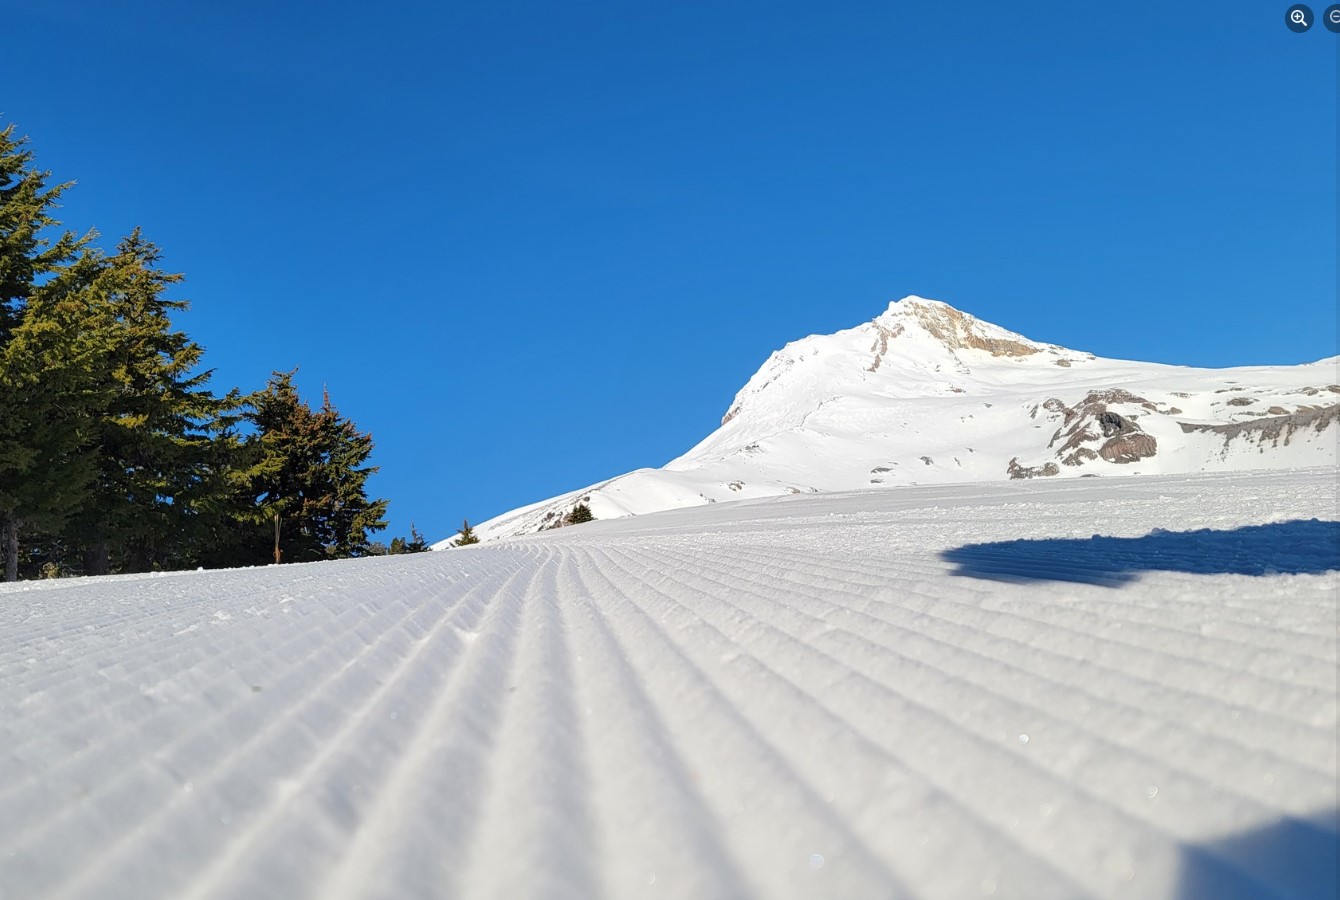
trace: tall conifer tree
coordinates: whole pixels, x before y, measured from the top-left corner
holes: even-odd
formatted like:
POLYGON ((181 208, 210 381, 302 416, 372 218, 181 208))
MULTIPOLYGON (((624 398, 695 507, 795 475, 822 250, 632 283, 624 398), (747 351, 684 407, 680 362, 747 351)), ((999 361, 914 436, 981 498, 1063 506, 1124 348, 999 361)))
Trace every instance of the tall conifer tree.
POLYGON ((314 410, 299 397, 291 372, 275 372, 265 390, 254 398, 255 441, 261 450, 254 490, 267 527, 273 529, 280 558, 274 561, 294 562, 367 555, 370 551, 368 533, 384 529, 387 501, 368 499, 366 481, 378 468, 366 465, 373 447, 371 434, 359 432, 354 423, 340 415, 326 394, 321 410, 314 410))
POLYGON ((178 566, 191 562, 205 518, 232 488, 230 450, 239 444, 235 429, 241 399, 236 392, 217 398, 207 386, 213 371, 199 369, 203 349, 172 325, 171 315, 188 307, 185 301, 169 299, 165 292, 182 278, 159 268, 160 251, 137 230, 119 243, 116 254, 106 258, 89 300, 109 326, 101 375, 110 390, 97 421, 98 491, 76 519, 73 538, 85 548, 84 570, 90 574, 178 566))
POLYGON ((20 534, 26 526, 51 527, 60 521, 85 481, 63 465, 77 454, 77 404, 59 402, 62 380, 79 374, 69 367, 87 350, 81 333, 71 332, 71 340, 52 342, 52 322, 69 321, 74 310, 69 302, 56 303, 55 296, 72 288, 73 280, 59 278, 88 240, 60 230, 53 213, 66 184, 48 186, 50 173, 36 168, 25 138, 16 136, 13 124, 0 129, 0 552, 7 581, 17 578, 20 534), (33 294, 43 284, 52 284, 43 322, 35 322, 18 348, 14 338, 27 318, 33 294), (43 494, 45 478, 52 493, 43 494))
POLYGON ((91 498, 97 475, 96 419, 109 400, 109 388, 102 376, 112 323, 89 300, 90 285, 97 277, 103 263, 95 253, 84 252, 80 259, 31 292, 23 314, 0 351, 0 515, 4 520, 6 579, 16 579, 20 533, 29 541, 36 535, 54 536, 91 498))

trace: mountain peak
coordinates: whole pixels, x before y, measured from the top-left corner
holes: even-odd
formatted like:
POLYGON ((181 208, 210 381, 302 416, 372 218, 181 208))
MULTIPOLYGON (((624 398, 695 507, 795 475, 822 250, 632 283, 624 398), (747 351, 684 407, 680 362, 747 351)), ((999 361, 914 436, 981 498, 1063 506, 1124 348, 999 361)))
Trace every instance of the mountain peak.
POLYGON ((890 302, 885 314, 895 313, 917 307, 942 307, 953 309, 951 305, 942 301, 926 298, 913 294, 890 302))
POLYGON ((940 344, 952 350, 972 349, 985 351, 996 357, 1028 357, 1050 347, 977 318, 941 301, 910 295, 900 300, 891 302, 887 310, 875 319, 873 323, 883 336, 894 337, 911 328, 924 332, 940 344))
POLYGON ((1335 466, 1340 407, 1334 359, 1304 366, 1205 370, 1108 359, 1033 340, 935 300, 912 295, 891 303, 878 316, 852 328, 800 338, 773 352, 736 396, 720 427, 662 469, 643 469, 505 514, 476 527, 483 540, 542 531, 563 520, 575 503, 587 503, 598 520, 730 500, 930 483, 1327 465, 1335 466))

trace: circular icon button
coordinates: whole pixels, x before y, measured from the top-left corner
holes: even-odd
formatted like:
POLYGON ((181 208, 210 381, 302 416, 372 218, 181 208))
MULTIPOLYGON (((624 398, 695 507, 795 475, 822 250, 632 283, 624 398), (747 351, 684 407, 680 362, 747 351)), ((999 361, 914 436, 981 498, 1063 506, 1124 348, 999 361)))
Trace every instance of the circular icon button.
POLYGON ((1322 17, 1322 21, 1326 28, 1333 32, 1340 33, 1340 3, 1327 8, 1322 17))
POLYGON ((1286 26, 1295 33, 1303 33, 1310 30, 1314 22, 1314 17, 1310 8, 1302 4, 1295 4, 1287 9, 1285 20, 1286 26))

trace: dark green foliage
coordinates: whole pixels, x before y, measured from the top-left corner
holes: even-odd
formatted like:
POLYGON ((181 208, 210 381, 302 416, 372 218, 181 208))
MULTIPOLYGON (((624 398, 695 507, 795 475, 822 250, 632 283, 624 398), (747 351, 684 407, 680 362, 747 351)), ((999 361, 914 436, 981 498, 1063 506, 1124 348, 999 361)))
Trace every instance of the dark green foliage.
POLYGON ((77 506, 92 477, 92 460, 83 431, 88 416, 100 401, 100 389, 93 374, 101 335, 99 323, 87 321, 79 295, 95 272, 89 256, 81 253, 85 242, 66 232, 50 237, 58 223, 51 214, 64 185, 47 188, 48 173, 35 169, 25 139, 15 138, 13 125, 0 130, 0 536, 0 552, 7 581, 18 578, 21 543, 34 533, 57 531, 77 506))
POLYGON ((56 271, 73 258, 87 239, 78 239, 70 232, 62 232, 53 237, 50 232, 60 225, 52 215, 59 197, 69 183, 48 187, 50 173, 34 168, 32 151, 27 148, 27 138, 15 137, 15 126, 9 125, 0 130, 0 346, 7 343, 22 314, 32 290, 47 275, 56 271))
POLYGON ((96 358, 96 336, 80 330, 75 308, 65 301, 34 300, 28 314, 0 352, 0 518, 4 519, 7 548, 6 578, 16 578, 15 544, 36 534, 56 535, 85 501, 95 479, 97 462, 90 438, 90 423, 104 396, 87 363, 96 358))
POLYGON ((142 237, 138 229, 119 243, 115 256, 94 259, 99 271, 88 290, 88 313, 102 325, 104 338, 97 376, 107 395, 95 419, 92 439, 98 462, 97 491, 71 524, 71 537, 86 549, 84 568, 88 574, 178 567, 194 563, 209 542, 213 516, 235 487, 241 398, 236 390, 221 399, 208 390, 211 371, 198 369, 204 350, 171 325, 171 314, 187 307, 184 301, 167 299, 165 291, 182 278, 159 269, 160 250, 142 237))
POLYGON ((392 555, 409 554, 427 552, 431 549, 423 535, 417 531, 416 527, 411 522, 411 535, 409 539, 401 537, 394 537, 387 552, 392 555))
POLYGON ((429 552, 431 548, 427 540, 422 534, 418 532, 413 522, 411 522, 411 538, 407 546, 407 550, 412 553, 429 552))
POLYGON ((466 519, 456 539, 455 545, 457 547, 481 543, 480 540, 471 527, 466 519))
POLYGON ((564 519, 564 525, 573 525, 593 521, 594 517, 588 504, 584 502, 578 502, 569 512, 564 519))
POLYGON ((367 532, 385 529, 386 500, 369 500, 365 483, 378 467, 365 465, 373 446, 371 435, 359 432, 353 422, 341 416, 326 395, 321 410, 314 410, 299 397, 290 372, 275 372, 265 390, 254 396, 250 419, 256 430, 254 441, 260 453, 251 486, 263 523, 279 522, 280 561, 292 562, 369 555, 371 548, 367 532))
MULTIPOLYGON (((171 323, 187 303, 167 296, 182 277, 162 270, 159 249, 135 230, 109 256, 60 226, 52 213, 65 185, 48 186, 50 174, 36 168, 26 142, 10 126, 0 129, 0 558, 7 578, 263 563, 271 560, 277 524, 286 561, 357 556, 375 552, 366 535, 384 527, 385 500, 369 500, 366 491, 372 440, 326 401, 316 412, 299 400, 290 375, 276 374, 265 391, 246 397, 235 389, 219 396, 210 389, 211 371, 200 367, 204 350, 171 323)), ((405 552, 428 548, 413 528, 405 552)))

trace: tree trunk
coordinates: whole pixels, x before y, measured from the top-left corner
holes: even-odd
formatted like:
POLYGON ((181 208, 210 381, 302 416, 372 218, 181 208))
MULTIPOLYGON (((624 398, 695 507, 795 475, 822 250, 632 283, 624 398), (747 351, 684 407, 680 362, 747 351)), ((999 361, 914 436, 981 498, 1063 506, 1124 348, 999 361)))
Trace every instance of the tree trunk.
POLYGON ((97 541, 85 549, 83 554, 84 560, 84 575, 106 575, 109 571, 109 549, 106 541, 97 541))
POLYGON ((12 514, 7 512, 3 517, 3 539, 5 559, 4 578, 5 582, 13 582, 18 580, 18 534, 20 523, 12 514))
POLYGON ((280 537, 280 516, 278 512, 274 516, 274 550, 273 552, 275 564, 280 564, 281 560, 280 537))

